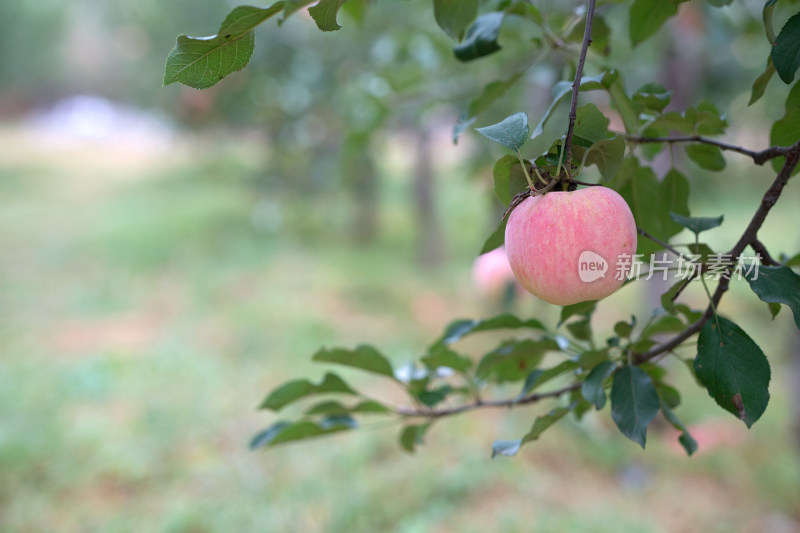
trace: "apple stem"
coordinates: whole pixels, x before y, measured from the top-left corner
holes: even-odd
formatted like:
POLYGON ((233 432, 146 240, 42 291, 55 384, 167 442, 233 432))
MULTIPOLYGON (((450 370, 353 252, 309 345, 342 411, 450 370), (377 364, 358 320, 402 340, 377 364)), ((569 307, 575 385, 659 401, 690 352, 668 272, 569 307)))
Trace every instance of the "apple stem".
MULTIPOLYGON (((530 190, 535 192, 535 188, 532 180, 527 170, 526 165, 518 149, 515 151, 523 171, 525 177, 529 185, 530 190)), ((538 179, 541 179, 540 175, 538 179)), ((538 171, 537 174, 538 177, 538 171)))

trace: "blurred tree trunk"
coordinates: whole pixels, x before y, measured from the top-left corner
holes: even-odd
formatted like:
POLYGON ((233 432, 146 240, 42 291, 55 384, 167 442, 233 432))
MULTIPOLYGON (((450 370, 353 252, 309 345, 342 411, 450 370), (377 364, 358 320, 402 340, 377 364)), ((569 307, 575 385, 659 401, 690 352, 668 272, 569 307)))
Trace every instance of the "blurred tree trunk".
POLYGON ((352 193, 355 201, 355 212, 352 222, 352 234, 357 244, 366 245, 374 241, 378 232, 379 177, 370 145, 371 131, 363 134, 351 134, 346 142, 343 163, 344 179, 352 193))
POLYGON ((436 267, 442 260, 442 243, 441 230, 436 211, 436 195, 430 132, 430 125, 424 124, 417 130, 416 141, 416 160, 413 187, 414 201, 417 213, 418 233, 418 252, 420 260, 425 267, 436 267))

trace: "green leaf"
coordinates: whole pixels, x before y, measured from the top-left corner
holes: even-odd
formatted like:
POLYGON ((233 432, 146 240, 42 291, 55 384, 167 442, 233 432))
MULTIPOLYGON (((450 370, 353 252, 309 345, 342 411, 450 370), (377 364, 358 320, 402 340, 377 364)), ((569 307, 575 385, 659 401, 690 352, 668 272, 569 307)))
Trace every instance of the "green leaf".
POLYGON ((601 363, 607 361, 609 357, 608 353, 608 349, 604 349, 600 350, 591 350, 581 353, 578 358, 578 362, 580 367, 585 370, 590 370, 592 369, 601 363))
POLYGON ((340 348, 330 349, 321 349, 311 358, 315 361, 333 363, 358 368, 370 372, 394 378, 394 373, 392 367, 388 360, 379 352, 373 347, 366 345, 361 345, 352 350, 340 348))
POLYGON ((451 368, 459 372, 465 372, 471 368, 473 364, 473 360, 445 347, 440 347, 425 356, 421 360, 427 367, 433 370, 442 367, 451 368))
POLYGON ((754 81, 751 92, 751 96, 747 106, 749 106, 758 101, 763 95, 769 82, 775 73, 776 71, 771 57, 768 57, 767 61, 767 65, 763 73, 754 81))
POLYGON ((707 0, 709 4, 715 7, 724 7, 731 4, 733 0, 707 0))
POLYGON ((178 82, 197 89, 203 89, 211 87, 230 74, 247 66, 254 49, 254 35, 252 29, 282 10, 284 2, 280 1, 267 8, 259 8, 247 6, 240 6, 233 9, 225 19, 216 35, 198 38, 180 35, 167 58, 163 86, 178 82))
MULTIPOLYGON (((690 186, 687 178, 677 170, 673 168, 663 177, 660 186, 659 201, 657 209, 660 213, 666 210, 668 215, 671 212, 681 215, 689 216, 689 211, 688 202, 690 190, 690 186)), ((668 237, 674 236, 682 230, 682 226, 669 218, 665 225, 665 236, 668 237)))
POLYGON ((670 216, 675 222, 688 229, 697 235, 702 232, 720 226, 724 220, 724 215, 717 217, 686 217, 670 211, 670 216))
POLYGON ((596 165, 604 180, 611 180, 617 173, 623 160, 626 148, 626 144, 622 136, 615 136, 613 138, 597 142, 592 145, 586 157, 585 163, 587 166, 596 165))
POLYGON ((633 46, 637 45, 651 36, 671 17, 677 13, 677 7, 669 0, 635 0, 630 10, 629 36, 633 46))
POLYGON ((591 339, 592 332, 589 318, 585 318, 566 325, 567 329, 575 339, 587 341, 591 339))
MULTIPOLYGON (((591 42, 592 50, 606 56, 610 54, 610 43, 611 31, 604 18, 595 14, 592 25, 591 32, 591 42)), ((567 42, 582 43, 585 31, 585 18, 575 25, 570 33, 564 40, 567 42)))
POLYGON ((772 319, 774 319, 779 313, 781 309, 781 305, 777 303, 773 302, 768 302, 767 305, 769 311, 772 319))
POLYGON ((648 110, 655 111, 660 113, 670 103, 672 91, 666 90, 661 84, 655 83, 650 83, 639 88, 632 98, 634 103, 642 110, 648 110))
POLYGON ((526 190, 529 186, 518 158, 507 154, 497 161, 493 167, 494 189, 496 195, 503 205, 507 207, 515 195, 526 190))
POLYGON ((497 455, 508 456, 514 456, 519 450, 522 443, 522 439, 517 439, 515 440, 502 440, 494 441, 492 445, 492 453, 491 458, 494 459, 497 455))
POLYGON ((678 317, 671 315, 662 315, 646 326, 641 335, 641 338, 648 338, 654 335, 666 333, 677 333, 686 329, 686 325, 678 317))
POLYGON ((411 425, 407 426, 402 430, 399 441, 403 449, 410 453, 414 453, 417 446, 424 443, 424 436, 430 426, 430 422, 426 424, 416 425, 411 425))
POLYGON ((434 17, 439 27, 443 29, 448 36, 455 39, 460 39, 464 31, 477 16, 479 4, 478 0, 433 0, 434 17))
POLYGON ((691 254, 699 256, 698 260, 701 262, 708 262, 716 254, 707 244, 703 243, 689 243, 687 246, 691 254))
POLYGON ((391 412, 389 408, 378 402, 373 400, 364 400, 352 406, 346 406, 336 401, 327 401, 321 402, 311 407, 304 413, 306 416, 319 415, 336 415, 360 413, 367 414, 383 414, 391 412))
POLYGON ((315 0, 284 0, 283 4, 284 4, 282 17, 279 19, 278 24, 280 25, 293 14, 309 4, 314 3, 315 0))
POLYGON ((501 221, 500 225, 498 227, 487 239, 484 243, 478 255, 481 255, 489 252, 499 247, 504 245, 504 241, 505 231, 507 223, 507 219, 501 221))
POLYGON ((559 345, 552 339, 545 339, 539 340, 525 339, 518 341, 507 341, 484 356, 479 363, 476 370, 476 376, 481 379, 502 382, 521 380, 539 365, 546 352, 551 351, 559 351, 559 345))
POLYGON ((501 329, 515 329, 530 328, 544 331, 546 329, 541 322, 535 319, 522 320, 515 316, 508 314, 505 314, 490 318, 481 320, 457 320, 448 325, 442 337, 434 343, 430 351, 432 351, 439 347, 452 344, 471 334, 485 331, 501 329))
POLYGON ((609 121, 596 105, 590 103, 580 107, 576 111, 576 117, 574 129, 573 145, 578 147, 589 148, 596 142, 610 138, 608 128, 609 121))
POLYGON ((616 368, 616 364, 610 361, 606 361, 593 368, 581 385, 581 393, 584 399, 590 402, 599 410, 604 407, 606 400, 606 396, 603 385, 606 379, 612 375, 616 368))
POLYGON ((762 15, 764 25, 767 38, 770 45, 773 46, 776 41, 776 37, 772 17, 774 7, 778 0, 767 0, 764 5, 762 15))
POLYGON ((505 80, 497 80, 490 83, 485 86, 480 95, 471 101, 466 111, 461 114, 458 121, 454 127, 452 137, 455 145, 460 134, 467 130, 471 124, 475 122, 476 116, 488 108, 493 103, 505 95, 508 90, 522 78, 523 73, 521 70, 505 80))
MULTIPOLYGON (((567 81, 560 81, 554 85, 552 91, 553 99, 550 105, 538 123, 531 136, 532 140, 541 135, 542 135, 544 126, 560 102, 571 92, 573 82, 567 81)), ((616 70, 606 70, 595 76, 584 76, 581 81, 580 87, 581 91, 606 90, 611 91, 612 87, 619 86, 618 81, 620 77, 616 70)))
POLYGON ((676 307, 673 300, 678 292, 681 288, 686 282, 685 280, 680 280, 672 285, 668 290, 661 295, 660 299, 662 307, 664 310, 671 314, 675 314, 677 312, 676 307))
POLYGON ((662 412, 666 420, 674 427, 681 432, 681 434, 678 439, 680 443, 688 455, 690 456, 697 451, 697 442, 691 435, 686 427, 671 410, 666 403, 662 402, 661 407, 662 412))
MULTIPOLYGON (((795 83, 792 87, 786 99, 784 116, 773 124, 770 134, 770 144, 780 146, 789 146, 800 140, 800 83, 795 83)), ((779 157, 772 160, 772 165, 776 172, 780 171, 785 161, 785 157, 779 157)), ((793 172, 796 173, 800 166, 793 172)))
POLYGON ((342 6, 349 0, 320 0, 317 4, 308 9, 309 14, 315 22, 318 28, 323 32, 340 30, 341 26, 337 23, 337 15, 342 6))
POLYGON ((751 274, 746 277, 752 291, 763 301, 768 303, 785 304, 792 310, 796 325, 800 329, 800 277, 790 268, 786 266, 760 266, 760 268, 754 268, 751 274))
POLYGON ((737 325, 718 315, 715 320, 707 321, 700 333, 698 341, 698 353, 694 363, 695 372, 697 377, 718 405, 742 419, 749 428, 760 418, 767 406, 769 399, 768 387, 771 375, 770 367, 767 358, 755 342, 737 325))
POLYGON ((538 439, 541 434, 547 429, 560 420, 571 411, 573 406, 555 408, 545 415, 539 416, 536 419, 531 429, 521 440, 521 445, 538 439))
POLYGON ((563 361, 556 366, 546 369, 537 369, 527 375, 523 388, 517 398, 521 399, 540 386, 549 381, 561 375, 574 370, 579 367, 578 363, 572 360, 563 361))
POLYGON ((491 12, 480 15, 468 29, 464 41, 458 45, 453 50, 456 58, 462 61, 468 61, 483 57, 499 51, 501 47, 497 41, 504 18, 504 12, 491 12))
POLYGON ((572 316, 578 315, 588 317, 593 313, 596 307, 597 301, 587 301, 571 305, 562 307, 561 314, 560 312, 559 326, 572 316))
MULTIPOLYGON (((663 382, 657 384, 656 388, 662 403, 671 408, 675 408, 680 405, 681 401, 680 393, 673 387, 663 382)), ((651 378, 653 377, 651 373, 651 378)))
POLYGON ((771 51, 771 57, 776 70, 779 76, 784 83, 789 84, 794 80, 795 74, 800 65, 800 12, 791 17, 786 23, 777 36, 775 43, 771 51))
POLYGON ((250 448, 254 450, 265 447, 270 447, 282 443, 325 435, 332 433, 356 428, 357 424, 354 419, 346 415, 336 415, 325 418, 318 423, 310 421, 300 421, 291 423, 284 421, 278 422, 254 436, 250 443, 250 448))
POLYGON ((645 448, 647 427, 659 411, 660 401, 650 376, 640 368, 627 366, 619 370, 614 377, 611 392, 611 410, 612 418, 617 426, 624 435, 645 448))
POLYGON ((445 400, 450 393, 454 391, 454 388, 450 385, 443 385, 436 389, 429 389, 421 391, 416 395, 417 399, 424 405, 427 407, 432 407, 445 400))
POLYGON ((481 128, 477 128, 476 131, 485 137, 505 147, 518 152, 527 139, 530 131, 527 114, 520 112, 506 118, 499 123, 481 128))
POLYGON ((717 146, 706 144, 691 144, 686 147, 686 152, 689 158, 702 168, 713 171, 720 171, 725 168, 726 162, 720 150, 717 146))
POLYGON ((350 387, 338 376, 332 373, 326 373, 322 381, 318 384, 314 384, 307 380, 303 379, 290 381, 283 384, 272 391, 262 403, 259 408, 277 411, 287 405, 305 397, 312 395, 330 393, 338 393, 355 395, 359 394, 350 387))

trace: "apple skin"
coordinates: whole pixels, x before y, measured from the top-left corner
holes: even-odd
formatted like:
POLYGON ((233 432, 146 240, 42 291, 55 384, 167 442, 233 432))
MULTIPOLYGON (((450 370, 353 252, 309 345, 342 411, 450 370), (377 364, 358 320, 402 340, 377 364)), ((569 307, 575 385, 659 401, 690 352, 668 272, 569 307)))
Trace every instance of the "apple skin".
POLYGON ((637 229, 631 210, 623 198, 613 190, 601 185, 568 192, 552 192, 527 198, 516 207, 509 216, 505 233, 506 252, 514 275, 522 287, 548 303, 563 306, 606 297, 616 291, 624 282, 637 248, 637 229), (603 257, 608 267, 603 276, 588 282, 582 280, 579 271, 579 259, 586 250, 603 257), (618 261, 627 267, 619 274, 618 261), (627 254, 627 261, 620 258, 627 254))

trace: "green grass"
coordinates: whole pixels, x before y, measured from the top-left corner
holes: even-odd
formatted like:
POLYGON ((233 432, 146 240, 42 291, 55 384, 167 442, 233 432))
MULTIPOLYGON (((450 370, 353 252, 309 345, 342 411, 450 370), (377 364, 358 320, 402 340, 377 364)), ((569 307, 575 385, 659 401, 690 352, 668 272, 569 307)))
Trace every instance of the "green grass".
MULTIPOLYGON (((235 158, 225 152, 154 161, 131 178, 93 167, 91 151, 78 161, 34 150, 27 165, 0 165, 0 500, 1 532, 64 532, 461 531, 758 531, 795 513, 800 466, 789 436, 789 383, 781 369, 792 323, 787 309, 771 324, 760 306, 749 308, 745 292, 725 303, 727 312, 741 313, 747 329, 774 359, 773 396, 766 415, 751 431, 717 408, 677 362, 667 366, 685 395, 677 414, 690 423, 712 419, 741 438, 689 459, 671 449, 675 434, 661 424, 651 429, 646 453, 616 432, 606 412, 588 415, 583 425, 568 421, 511 459, 488 459, 492 439, 518 438, 546 406, 475 414, 437 424, 415 457, 396 446, 400 423, 369 422, 364 430, 257 453, 247 451, 248 438, 276 417, 254 409, 272 387, 294 376, 320 377, 325 370, 309 361, 318 346, 376 344, 398 364, 415 357, 448 321, 460 316, 486 316, 488 307, 469 285, 469 261, 487 227, 485 189, 455 173, 443 177, 446 261, 435 271, 417 265, 413 214, 407 207, 408 184, 396 177, 385 184, 381 207, 386 223, 379 240, 371 247, 354 247, 347 233, 349 201, 344 195, 303 198, 253 187, 254 164, 221 165, 235 158), (280 213, 285 226, 278 230, 253 222, 256 207, 280 213)), ((595 318, 600 325, 628 318, 627 304, 644 307, 645 291, 627 288, 595 318)), ((396 396, 361 375, 344 373, 379 397, 396 396)), ((527 299, 517 304, 521 313, 539 310, 550 321, 554 313, 527 299)), ((702 303, 702 290, 688 296, 702 303)), ((794 214, 777 214, 789 223, 794 214)))

